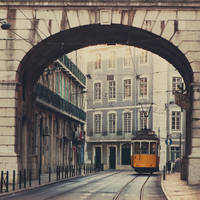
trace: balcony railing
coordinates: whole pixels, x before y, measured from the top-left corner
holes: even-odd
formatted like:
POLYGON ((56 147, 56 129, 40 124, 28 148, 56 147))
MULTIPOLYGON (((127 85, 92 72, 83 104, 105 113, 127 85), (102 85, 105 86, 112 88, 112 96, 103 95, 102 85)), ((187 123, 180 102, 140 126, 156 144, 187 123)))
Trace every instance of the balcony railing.
POLYGON ((61 62, 77 77, 85 86, 86 82, 86 79, 84 75, 71 60, 65 55, 66 56, 64 56, 58 60, 61 62))
POLYGON ((118 131, 115 133, 111 133, 106 131, 104 132, 97 132, 99 133, 92 132, 88 132, 87 137, 88 135, 88 139, 89 141, 98 140, 122 140, 126 139, 130 140, 133 136, 135 132, 136 131, 128 132, 122 131, 118 131))
POLYGON ((68 113, 84 121, 86 120, 86 112, 85 112, 69 102, 68 102, 62 98, 57 94, 53 92, 44 86, 40 85, 42 84, 37 84, 36 87, 36 93, 38 98, 41 99, 47 103, 52 105, 59 109, 68 113))

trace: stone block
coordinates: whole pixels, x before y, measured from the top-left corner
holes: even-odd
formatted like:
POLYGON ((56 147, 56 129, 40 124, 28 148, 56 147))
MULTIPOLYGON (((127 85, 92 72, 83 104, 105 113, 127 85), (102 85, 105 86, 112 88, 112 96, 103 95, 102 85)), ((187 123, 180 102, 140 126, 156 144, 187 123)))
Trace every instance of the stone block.
POLYGON ((182 11, 184 10, 181 10, 177 11, 178 20, 195 20, 197 18, 196 11, 192 10, 187 10, 189 11, 186 10, 182 11))
POLYGON ((76 10, 68 10, 67 13, 68 21, 71 29, 72 28, 80 26, 78 16, 78 14, 76 10))
POLYGON ((181 31, 183 30, 188 31, 199 31, 200 29, 200 21, 198 20, 190 20, 192 21, 186 20, 188 21, 178 21, 178 30, 181 31))
POLYGON ((27 9, 23 9, 21 7, 19 11, 17 8, 16 13, 16 19, 30 19, 30 20, 34 18, 36 13, 36 11, 35 10, 27 9))
POLYGON ((57 33, 60 32, 60 26, 56 20, 52 20, 51 23, 51 27, 48 28, 52 30, 50 32, 52 35, 57 33))
POLYGON ((5 135, 15 135, 15 131, 16 131, 14 126, 1 126, 0 129, 0 136, 5 135))
POLYGON ((174 33, 174 21, 172 20, 173 21, 168 21, 166 25, 165 23, 165 26, 161 35, 162 37, 168 40, 170 40, 174 33))
POLYGON ((152 29, 152 32, 157 35, 161 35, 162 31, 162 23, 161 25, 162 22, 160 21, 156 21, 152 29))
POLYGON ((0 107, 0 116, 3 117, 3 116, 8 117, 15 117, 16 113, 16 108, 14 107, 15 108, 2 107, 4 108, 0 107))
POLYGON ((42 39, 46 39, 44 38, 50 36, 50 32, 48 28, 49 26, 49 22, 48 24, 49 21, 42 19, 40 19, 38 23, 38 30, 41 30, 39 31, 40 33, 40 37, 41 35, 42 39))
POLYGON ((146 12, 146 10, 137 10, 133 19, 133 24, 131 24, 135 27, 141 28, 143 24, 145 18, 146 12))
POLYGON ((54 10, 48 9, 50 10, 38 9, 36 11, 36 19, 45 20, 55 20, 55 15, 53 11, 54 10))
POLYGON ((191 64, 191 66, 194 72, 195 70, 196 72, 199 71, 200 63, 200 51, 195 52, 197 51, 190 51, 185 54, 187 55, 185 55, 191 64))
POLYGON ((159 13, 159 11, 157 10, 147 10, 146 17, 145 15, 145 20, 153 20, 154 21, 157 17, 159 13))
POLYGON ((20 29, 27 30, 32 29, 32 27, 33 25, 31 20, 33 19, 30 20, 26 19, 18 19, 16 20, 15 21, 15 29, 20 29))
MULTIPOLYGON (((0 107, 2 108, 3 106, 3 108, 7 107, 11 107, 14 108, 15 106, 16 101, 15 98, 2 98, 2 97, 0 94, 0 107)), ((0 93, 1 94, 1 90, 0 93)))
POLYGON ((16 122, 15 117, 4 117, 6 116, 2 117, 0 115, 0 126, 5 126, 3 127, 10 126, 15 126, 16 122))
POLYGON ((96 16, 98 12, 99 11, 92 10, 87 11, 89 12, 90 23, 93 24, 100 23, 98 22, 100 21, 96 22, 96 16))
POLYGON ((88 10, 79 10, 78 12, 78 16, 80 23, 80 25, 86 25, 90 24, 90 16, 88 10))
MULTIPOLYGON (((129 19, 129 11, 122 11, 122 24, 127 25, 128 25, 129 19)), ((132 24, 131 23, 131 25, 132 25, 132 24)))
POLYGON ((190 51, 200 51, 200 42, 198 41, 191 41, 183 40, 179 46, 179 49, 185 54, 190 51))
POLYGON ((22 59, 25 55, 27 52, 26 52, 22 49, 16 49, 18 50, 14 49, 12 50, 10 49, 4 49, 6 50, 1 50, 0 53, 0 57, 8 60, 22 60, 22 59))
POLYGON ((198 72, 194 72, 193 75, 193 81, 196 82, 200 82, 200 73, 198 72))
POLYGON ((200 128, 200 120, 194 120, 193 118, 192 124, 192 128, 196 128, 194 129, 200 128))
POLYGON ((194 31, 190 31, 190 33, 189 35, 187 31, 177 31, 174 35, 171 41, 177 46, 179 46, 184 40, 193 41, 191 40, 195 41, 193 40, 199 40, 200 36, 200 32, 194 31))
MULTIPOLYGON (((14 80, 15 82, 16 76, 16 71, 1 71, 0 76, 0 80, 10 81, 14 80)), ((1 85, 0 87, 1 89, 1 85)))
POLYGON ((11 145, 15 145, 15 135, 3 135, 5 136, 0 136, 0 148, 3 144, 3 146, 11 145))
POLYGON ((121 15, 122 11, 120 10, 113 10, 112 13, 112 23, 115 24, 120 24, 121 22, 121 15))
POLYGON ((177 14, 175 10, 160 10, 158 16, 157 17, 157 21, 166 21, 166 23, 170 20, 175 20, 178 18, 176 16, 177 14))
POLYGON ((188 174, 188 184, 192 185, 196 184, 200 184, 200 166, 199 168, 200 164, 200 156, 198 157, 192 158, 190 155, 189 159, 188 174))
POLYGON ((0 14, 0 19, 6 19, 7 17, 7 9, 1 9, 0 14))
MULTIPOLYGON (((6 99, 13 98, 14 100, 15 96, 15 90, 11 90, 1 89, 0 87, 0 98, 3 98, 5 102, 6 101, 8 100, 6 99)), ((4 102, 0 102, 2 103, 4 102)), ((5 106, 5 103, 4 104, 5 106)), ((1 104, 0 105, 1 107, 1 104)))
POLYGON ((0 64, 1 68, 0 66, 0 71, 9 70, 7 71, 11 70, 15 70, 16 71, 18 69, 20 62, 19 60, 0 60, 0 64))
POLYGON ((200 107, 200 101, 193 101, 193 109, 199 109, 200 107))

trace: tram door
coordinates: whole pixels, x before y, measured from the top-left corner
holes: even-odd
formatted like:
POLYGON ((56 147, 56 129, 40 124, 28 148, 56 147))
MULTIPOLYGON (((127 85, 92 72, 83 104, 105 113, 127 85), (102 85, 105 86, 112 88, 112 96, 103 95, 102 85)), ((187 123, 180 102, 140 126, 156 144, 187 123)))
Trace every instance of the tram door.
POLYGON ((109 164, 110 164, 109 168, 111 169, 115 169, 116 167, 116 148, 114 147, 110 147, 110 151, 109 164))
POLYGON ((95 168, 100 168, 101 164, 101 147, 96 147, 95 152, 95 168))

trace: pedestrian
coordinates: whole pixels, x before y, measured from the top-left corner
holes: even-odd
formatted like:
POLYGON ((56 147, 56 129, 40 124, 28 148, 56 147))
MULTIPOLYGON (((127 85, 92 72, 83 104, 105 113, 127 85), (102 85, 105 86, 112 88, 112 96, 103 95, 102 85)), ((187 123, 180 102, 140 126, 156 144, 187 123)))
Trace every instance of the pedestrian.
POLYGON ((169 159, 167 162, 167 171, 169 175, 171 171, 171 161, 169 159))

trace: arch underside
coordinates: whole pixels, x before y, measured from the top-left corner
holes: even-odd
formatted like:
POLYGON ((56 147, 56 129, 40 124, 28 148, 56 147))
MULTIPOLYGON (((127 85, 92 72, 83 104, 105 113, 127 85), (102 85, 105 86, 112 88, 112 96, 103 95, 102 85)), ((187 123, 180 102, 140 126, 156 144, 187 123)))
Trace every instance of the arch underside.
POLYGON ((21 65, 19 69, 19 75, 20 73, 19 81, 28 85, 33 85, 43 71, 45 67, 53 61, 62 56, 62 55, 81 48, 93 45, 104 44, 119 44, 135 46, 141 48, 145 49, 154 53, 158 55, 166 60, 174 66, 179 72, 183 78, 185 83, 188 90, 193 79, 193 75, 192 70, 188 61, 182 52, 170 42, 154 34, 144 30, 124 25, 117 24, 107 25, 94 24, 90 25, 82 26, 62 31, 58 33, 47 38, 31 49, 22 60, 21 65))

